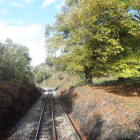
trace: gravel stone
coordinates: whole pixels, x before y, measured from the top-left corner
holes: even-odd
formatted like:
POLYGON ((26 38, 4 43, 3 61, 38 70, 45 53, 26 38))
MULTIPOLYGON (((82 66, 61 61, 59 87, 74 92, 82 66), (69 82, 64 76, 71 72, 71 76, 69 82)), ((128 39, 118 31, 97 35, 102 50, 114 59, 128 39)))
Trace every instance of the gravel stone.
POLYGON ((64 109, 57 96, 55 92, 54 94, 55 102, 54 110, 55 114, 56 127, 57 135, 58 135, 60 140, 80 140, 80 138, 73 126, 70 121, 64 109))
MULTIPOLYGON (((27 112, 27 113, 20 121, 15 127, 12 131, 12 133, 10 137, 6 140, 34 140, 35 138, 37 128, 39 119, 41 114, 43 105, 45 100, 48 95, 48 92, 45 92, 37 101, 32 107, 30 111, 27 112)), ((60 102, 57 96, 56 92, 53 92, 53 97, 54 97, 53 101, 54 107, 54 115, 56 127, 56 129, 58 140, 80 140, 79 136, 71 123, 60 102)), ((53 131, 51 107, 51 104, 50 95, 47 100, 44 114, 42 120, 42 124, 40 130, 39 136, 39 140, 49 140, 53 139, 53 131)), ((48 88, 44 89, 47 90, 47 89, 48 88)))

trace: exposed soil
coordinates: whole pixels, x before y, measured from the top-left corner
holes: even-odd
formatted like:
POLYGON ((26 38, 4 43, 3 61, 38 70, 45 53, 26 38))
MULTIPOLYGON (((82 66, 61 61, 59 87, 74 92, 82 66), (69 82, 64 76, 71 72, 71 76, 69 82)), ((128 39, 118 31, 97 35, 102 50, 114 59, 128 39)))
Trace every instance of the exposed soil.
POLYGON ((28 111, 35 101, 39 98, 41 94, 41 90, 37 89, 34 84, 28 83, 28 84, 16 82, 6 82, 4 83, 0 83, 0 139, 3 140, 7 137, 10 131, 23 115, 28 111))
POLYGON ((95 140, 120 140, 124 139, 131 140, 136 140, 140 139, 140 96, 139 98, 140 92, 140 84, 134 84, 125 84, 106 86, 89 86, 75 87, 77 88, 72 87, 64 86, 59 90, 58 95, 60 95, 61 100, 67 111, 67 112, 72 119, 75 124, 76 127, 82 129, 78 132, 82 133, 86 137, 82 139, 95 140))

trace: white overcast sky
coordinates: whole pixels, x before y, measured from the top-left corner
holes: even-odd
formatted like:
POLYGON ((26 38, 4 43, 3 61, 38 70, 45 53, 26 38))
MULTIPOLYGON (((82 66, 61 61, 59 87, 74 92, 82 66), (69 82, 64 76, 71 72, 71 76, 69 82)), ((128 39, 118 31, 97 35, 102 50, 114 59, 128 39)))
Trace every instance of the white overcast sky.
POLYGON ((63 6, 64 4, 64 0, 0 0, 0 42, 4 42, 5 39, 8 38, 12 39, 14 43, 18 43, 28 47, 29 49, 30 56, 32 59, 31 65, 33 65, 34 66, 45 62, 46 55, 46 51, 44 47, 44 33, 45 25, 48 24, 53 24, 55 20, 55 15, 61 11, 62 4, 63 6))

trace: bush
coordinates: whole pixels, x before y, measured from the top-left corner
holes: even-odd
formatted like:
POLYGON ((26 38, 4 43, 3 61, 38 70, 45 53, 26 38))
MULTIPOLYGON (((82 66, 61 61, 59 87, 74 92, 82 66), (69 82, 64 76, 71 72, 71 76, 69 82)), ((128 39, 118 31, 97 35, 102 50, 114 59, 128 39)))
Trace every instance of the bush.
POLYGON ((63 80, 63 78, 61 74, 59 74, 58 77, 59 80, 63 80))
POLYGON ((40 71, 36 73, 34 73, 34 81, 35 83, 39 83, 43 82, 43 78, 44 80, 50 78, 51 76, 51 74, 44 71, 40 71))

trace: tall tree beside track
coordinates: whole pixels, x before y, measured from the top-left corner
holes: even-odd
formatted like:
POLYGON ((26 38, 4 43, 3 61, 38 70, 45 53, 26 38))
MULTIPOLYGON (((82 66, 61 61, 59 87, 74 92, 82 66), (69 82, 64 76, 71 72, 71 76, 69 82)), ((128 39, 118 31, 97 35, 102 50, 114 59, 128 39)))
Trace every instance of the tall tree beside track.
POLYGON ((56 21, 53 27, 50 27, 48 24, 46 27, 46 47, 49 54, 53 56, 58 50, 61 50, 61 54, 55 62, 58 69, 62 66, 69 71, 74 74, 79 74, 84 73, 86 78, 87 84, 92 84, 92 76, 100 76, 106 73, 113 73, 120 77, 135 77, 140 75, 140 70, 139 72, 140 64, 140 59, 139 54, 140 50, 139 46, 140 42, 140 15, 140 0, 99 0, 101 1, 93 0, 66 0, 66 6, 64 6, 61 13, 56 16, 56 21))
POLYGON ((24 81, 28 81, 30 77, 30 66, 29 68, 31 58, 29 56, 28 48, 24 46, 17 44, 13 43, 11 39, 6 39, 5 43, 1 43, 0 46, 0 81, 7 81, 11 80, 24 81))

